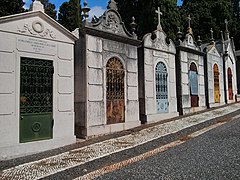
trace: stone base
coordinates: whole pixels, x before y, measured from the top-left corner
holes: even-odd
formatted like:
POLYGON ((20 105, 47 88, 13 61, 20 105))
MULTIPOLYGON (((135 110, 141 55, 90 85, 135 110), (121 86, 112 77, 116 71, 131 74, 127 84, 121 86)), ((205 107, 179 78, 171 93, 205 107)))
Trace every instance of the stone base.
POLYGON ((140 126, 141 124, 141 122, 139 121, 132 121, 130 122, 120 123, 116 124, 102 125, 96 126, 92 126, 85 129, 85 137, 83 138, 89 138, 100 135, 109 134, 115 132, 117 132, 129 129, 140 126))
POLYGON ((188 114, 200 111, 207 109, 207 107, 205 106, 201 106, 203 107, 195 107, 187 108, 183 108, 183 115, 186 114, 188 114))
POLYGON ((49 150, 61 147, 72 144, 76 142, 76 138, 74 135, 73 137, 63 138, 46 140, 31 142, 27 143, 23 143, 10 146, 2 147, 0 147, 1 151, 0 152, 0 160, 6 160, 33 154, 49 150))
POLYGON ((240 102, 240 94, 236 94, 238 95, 235 95, 235 98, 236 102, 240 102))
POLYGON ((226 103, 222 102, 220 103, 213 103, 209 104, 209 106, 210 108, 217 107, 221 106, 225 104, 226 103))
POLYGON ((152 114, 146 115, 146 119, 147 123, 151 123, 158 122, 163 120, 168 119, 179 116, 179 113, 177 112, 173 112, 171 113, 166 113, 152 114))

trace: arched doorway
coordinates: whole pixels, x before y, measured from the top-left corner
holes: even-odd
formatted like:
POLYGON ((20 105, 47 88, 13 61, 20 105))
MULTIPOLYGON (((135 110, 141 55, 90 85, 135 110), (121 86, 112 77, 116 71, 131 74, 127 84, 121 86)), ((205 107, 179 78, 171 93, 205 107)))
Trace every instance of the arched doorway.
POLYGON ((214 75, 214 99, 215 103, 219 103, 220 101, 220 95, 219 80, 219 72, 218 65, 216 64, 214 64, 214 69, 213 67, 214 75))
POLYGON ((124 78, 125 74, 123 65, 119 59, 114 57, 110 59, 107 63, 106 68, 106 87, 107 113, 107 124, 121 123, 125 121, 125 107, 124 94, 125 90, 124 85, 124 78))
POLYGON ((233 96, 232 83, 232 73, 231 68, 228 68, 228 88, 229 96, 229 100, 233 100, 233 96))
POLYGON ((191 107, 198 107, 199 105, 198 89, 198 75, 197 68, 195 64, 195 63, 192 62, 190 66, 189 76, 190 82, 190 87, 191 103, 191 107))
POLYGON ((168 112, 169 107, 168 98, 168 83, 167 79, 168 75, 166 65, 162 62, 158 62, 155 69, 156 83, 156 96, 157 112, 160 113, 168 112))

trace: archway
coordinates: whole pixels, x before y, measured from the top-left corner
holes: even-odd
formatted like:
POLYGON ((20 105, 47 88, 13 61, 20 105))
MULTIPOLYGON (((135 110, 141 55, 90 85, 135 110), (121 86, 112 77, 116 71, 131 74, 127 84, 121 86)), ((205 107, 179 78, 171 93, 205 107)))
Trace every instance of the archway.
POLYGON ((199 105, 198 89, 198 74, 196 64, 192 62, 190 66, 189 76, 190 82, 190 89, 191 103, 191 107, 198 107, 199 105))
POLYGON ((124 78, 125 74, 123 65, 119 59, 114 57, 110 59, 107 63, 106 68, 106 87, 107 113, 107 124, 121 123, 125 121, 125 107, 124 94, 125 90, 124 85, 124 78))
POLYGON ((169 107, 168 98, 168 83, 167 78, 168 76, 167 69, 166 65, 162 62, 158 62, 155 69, 156 85, 156 96, 157 112, 159 113, 168 112, 169 107))
POLYGON ((232 83, 232 73, 231 68, 228 68, 228 86, 229 100, 233 100, 233 96, 232 83))

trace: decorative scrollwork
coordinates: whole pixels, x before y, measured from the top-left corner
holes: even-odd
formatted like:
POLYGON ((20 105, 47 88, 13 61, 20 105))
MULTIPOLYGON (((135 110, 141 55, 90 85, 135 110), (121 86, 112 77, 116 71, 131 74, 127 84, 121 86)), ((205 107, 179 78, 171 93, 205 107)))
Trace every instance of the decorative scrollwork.
POLYGON ((123 34, 123 30, 120 24, 119 20, 115 14, 113 13, 108 12, 110 13, 108 14, 107 14, 105 23, 104 23, 102 27, 103 27, 103 30, 112 31, 114 33, 116 33, 123 34))
POLYGON ((21 61, 21 86, 20 105, 20 109, 22 114, 29 113, 41 113, 52 112, 53 98, 53 62, 51 61, 43 60, 39 60, 26 58, 22 58, 21 61))
POLYGON ((21 33, 30 33, 32 35, 39 35, 41 37, 45 37, 49 35, 50 38, 55 39, 56 37, 56 36, 53 32, 53 31, 48 28, 45 28, 43 24, 39 21, 34 21, 31 26, 27 23, 26 22, 22 28, 17 27, 19 28, 18 29, 17 31, 21 33))
POLYGON ((159 38, 157 38, 157 39, 153 41, 153 48, 160 49, 162 49, 167 50, 168 48, 168 47, 164 41, 163 39, 159 38))

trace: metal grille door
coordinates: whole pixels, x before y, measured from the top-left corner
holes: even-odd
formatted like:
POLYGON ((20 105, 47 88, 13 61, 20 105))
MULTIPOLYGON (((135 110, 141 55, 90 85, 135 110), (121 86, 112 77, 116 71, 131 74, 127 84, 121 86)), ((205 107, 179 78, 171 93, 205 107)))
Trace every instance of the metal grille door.
POLYGON ((191 63, 190 68, 189 74, 190 86, 191 103, 191 107, 198 107, 199 105, 198 87, 198 79, 197 68, 195 64, 196 63, 191 63))
POLYGON ((215 64, 214 67, 214 97, 215 103, 219 103, 220 101, 220 95, 219 80, 219 72, 217 64, 215 64))
POLYGON ((157 112, 160 113, 168 112, 169 108, 168 95, 168 83, 167 78, 168 76, 167 69, 164 63, 160 62, 159 62, 156 67, 156 75, 155 73, 156 79, 156 94, 157 112))
POLYGON ((108 61, 106 68, 107 74, 106 72, 107 78, 106 76, 107 82, 106 80, 107 92, 106 91, 107 99, 107 124, 120 123, 124 122, 125 120, 125 115, 124 110, 125 112, 124 92, 124 78, 125 74, 123 66, 120 60, 116 58, 113 58, 108 61))
POLYGON ((233 100, 233 96, 232 83, 232 73, 231 68, 228 68, 228 88, 229 96, 229 100, 233 100))
POLYGON ((54 70, 52 61, 32 59, 28 58, 21 58, 21 69, 20 76, 21 74, 20 87, 20 142, 27 142, 52 138, 52 134, 53 118, 52 114, 53 104, 53 70, 54 70))

